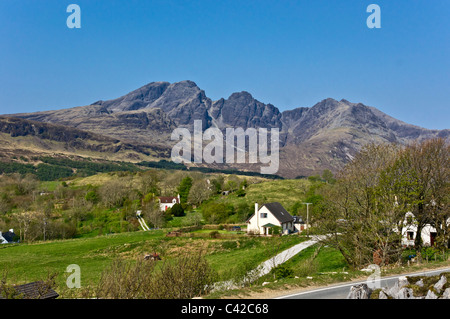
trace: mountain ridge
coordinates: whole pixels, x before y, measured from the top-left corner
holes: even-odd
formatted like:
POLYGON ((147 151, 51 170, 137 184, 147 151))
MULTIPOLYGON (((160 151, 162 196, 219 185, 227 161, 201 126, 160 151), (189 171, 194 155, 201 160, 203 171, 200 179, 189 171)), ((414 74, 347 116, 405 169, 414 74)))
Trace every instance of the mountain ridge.
MULTIPOLYGON (((255 128, 280 128, 280 176, 292 177, 321 173, 325 168, 335 172, 351 159, 362 146, 369 142, 384 142, 406 144, 416 140, 440 137, 449 140, 450 130, 431 130, 400 121, 371 106, 367 106, 361 103, 352 103, 345 99, 337 100, 328 97, 310 107, 302 107, 281 111, 274 105, 258 101, 247 91, 234 92, 227 98, 223 98, 213 101, 191 80, 172 83, 162 81, 149 83, 118 98, 104 101, 100 100, 89 105, 53 111, 11 114, 7 116, 42 122, 60 124, 118 139, 127 143, 137 143, 169 147, 175 143, 170 138, 171 132, 178 127, 193 128, 194 120, 202 120, 203 130, 214 126, 222 130, 228 127, 255 128)), ((260 166, 250 165, 235 165, 241 169, 256 170, 260 166)))

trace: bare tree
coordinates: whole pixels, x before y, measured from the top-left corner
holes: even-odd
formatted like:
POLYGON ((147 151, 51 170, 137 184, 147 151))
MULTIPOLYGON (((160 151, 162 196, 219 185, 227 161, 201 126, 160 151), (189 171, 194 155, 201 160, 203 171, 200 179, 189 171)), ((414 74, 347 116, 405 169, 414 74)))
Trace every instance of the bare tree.
POLYGON ((190 189, 188 197, 188 203, 191 204, 195 205, 200 204, 204 201, 208 199, 212 194, 212 192, 210 188, 208 183, 203 179, 199 179, 195 181, 190 189))
POLYGON ((121 179, 116 179, 102 185, 99 190, 99 193, 103 203, 107 207, 122 206, 126 198, 130 195, 131 191, 131 180, 128 178, 119 178, 121 179))
POLYGON ((14 214, 14 217, 19 224, 20 231, 21 241, 27 242, 29 240, 28 236, 33 222, 37 220, 42 214, 38 212, 34 211, 25 211, 14 214))
POLYGON ((157 201, 153 201, 146 203, 143 207, 142 216, 148 221, 155 226, 155 227, 160 228, 164 225, 164 212, 162 211, 161 210, 159 205, 157 201))

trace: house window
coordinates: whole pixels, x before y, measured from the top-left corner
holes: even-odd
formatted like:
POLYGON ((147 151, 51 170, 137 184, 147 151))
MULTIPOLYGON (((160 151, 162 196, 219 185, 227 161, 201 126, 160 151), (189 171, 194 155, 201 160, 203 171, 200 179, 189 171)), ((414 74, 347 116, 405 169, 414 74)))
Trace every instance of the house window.
POLYGON ((267 218, 267 213, 260 213, 260 217, 263 218, 267 218))
POLYGON ((414 232, 409 231, 408 233, 407 231, 407 239, 410 240, 414 240, 414 232))

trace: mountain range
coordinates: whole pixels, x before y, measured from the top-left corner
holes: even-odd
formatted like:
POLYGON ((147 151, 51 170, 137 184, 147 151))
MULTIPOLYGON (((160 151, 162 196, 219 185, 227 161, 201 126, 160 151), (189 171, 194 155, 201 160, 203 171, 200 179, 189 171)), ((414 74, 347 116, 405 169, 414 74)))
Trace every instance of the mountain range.
MULTIPOLYGON (((62 148, 68 153, 81 154, 87 148, 98 153, 89 156, 113 157, 131 161, 154 159, 168 159, 174 142, 169 137, 175 128, 183 127, 192 129, 194 120, 202 120, 203 130, 214 127, 224 130, 228 128, 280 128, 280 154, 278 175, 288 178, 320 174, 325 168, 335 172, 341 168, 368 142, 389 142, 405 144, 418 140, 440 137, 449 140, 450 129, 432 130, 412 125, 393 118, 377 109, 360 103, 353 103, 343 99, 339 101, 331 98, 324 99, 311 107, 301 107, 281 112, 276 106, 258 101, 249 93, 245 91, 233 93, 227 99, 223 98, 213 101, 193 81, 183 81, 175 83, 153 82, 116 99, 96 101, 90 105, 57 110, 29 113, 11 114, 0 117, 0 134, 3 138, 3 142, 14 143, 10 139, 32 134, 36 147, 45 150, 41 143, 52 134, 40 135, 30 128, 39 126, 43 132, 53 128, 53 134, 64 136, 62 148), (73 142, 87 139, 89 143, 75 143, 73 142), (125 155, 120 157, 115 156, 120 152, 125 155)), ((194 164, 197 165, 230 168, 254 171, 259 171, 261 164, 194 164)), ((24 145, 19 143, 15 146, 20 148, 24 145)))

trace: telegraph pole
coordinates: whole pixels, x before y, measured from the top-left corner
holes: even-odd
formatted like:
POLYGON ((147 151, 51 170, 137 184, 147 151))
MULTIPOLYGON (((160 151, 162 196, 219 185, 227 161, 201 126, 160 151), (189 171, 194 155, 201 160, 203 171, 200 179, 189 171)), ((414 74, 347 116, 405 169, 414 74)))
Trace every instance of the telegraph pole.
POLYGON ((307 207, 307 220, 306 224, 307 234, 308 239, 309 237, 309 205, 313 204, 311 203, 302 203, 305 204, 307 207))

